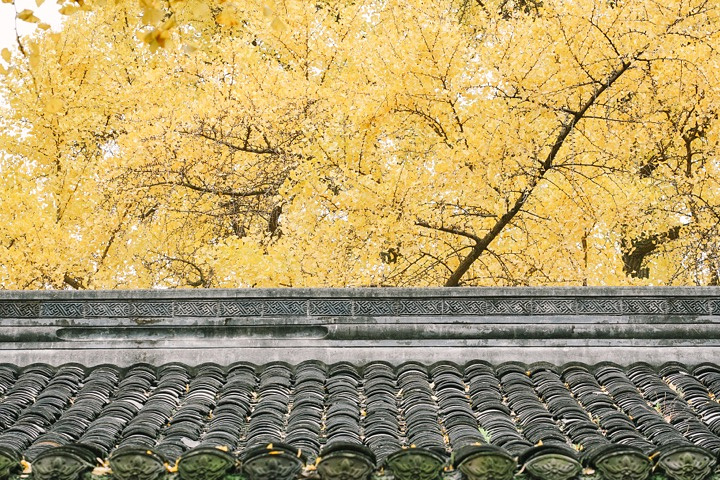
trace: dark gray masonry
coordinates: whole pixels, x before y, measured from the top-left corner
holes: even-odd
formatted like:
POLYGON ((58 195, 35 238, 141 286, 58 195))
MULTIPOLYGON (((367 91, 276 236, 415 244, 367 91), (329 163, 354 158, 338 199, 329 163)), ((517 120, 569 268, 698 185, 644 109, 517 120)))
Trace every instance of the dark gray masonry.
POLYGON ((486 360, 495 364, 508 361, 565 363, 571 361, 594 363, 610 360, 624 364, 641 361, 656 365, 672 360, 692 364, 716 360, 720 351, 720 288, 602 288, 339 289, 298 289, 0 292, 0 362, 22 365, 39 362, 57 365, 72 361, 86 365, 182 362, 186 364, 283 361, 295 363, 310 359, 326 362, 349 361, 357 364, 380 359, 396 365, 412 359, 424 362, 486 360))

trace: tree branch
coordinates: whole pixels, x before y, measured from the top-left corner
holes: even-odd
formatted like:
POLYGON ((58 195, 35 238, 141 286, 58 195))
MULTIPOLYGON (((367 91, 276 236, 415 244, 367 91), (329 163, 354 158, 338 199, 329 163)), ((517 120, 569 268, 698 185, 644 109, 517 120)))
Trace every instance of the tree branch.
POLYGON ((174 186, 179 186, 203 193, 240 198, 244 197, 259 196, 268 194, 269 190, 267 189, 261 189, 246 191, 240 191, 217 189, 195 185, 186 180, 180 181, 165 181, 142 185, 142 188, 150 188, 152 187, 169 185, 174 186))
POLYGON ((439 226, 435 226, 421 220, 416 220, 415 225, 430 229, 444 232, 466 237, 471 239, 478 243, 483 240, 479 237, 469 232, 450 227, 439 226))
POLYGON ((551 168, 560 150, 577 123, 584 118, 585 114, 595 103, 599 96, 617 81, 629 68, 631 63, 624 60, 620 67, 612 72, 600 86, 596 88, 592 95, 571 118, 569 122, 563 125, 554 142, 546 158, 541 164, 537 173, 522 191, 509 211, 502 215, 495 224, 476 244, 468 255, 463 260, 446 282, 444 286, 458 286, 461 279, 474 263, 488 248, 491 243, 513 219, 520 211, 540 181, 551 168))

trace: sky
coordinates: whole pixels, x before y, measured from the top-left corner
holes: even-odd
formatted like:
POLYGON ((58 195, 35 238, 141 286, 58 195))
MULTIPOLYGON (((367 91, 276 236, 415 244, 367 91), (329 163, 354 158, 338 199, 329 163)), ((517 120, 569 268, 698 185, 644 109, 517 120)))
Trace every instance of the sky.
POLYGON ((16 13, 26 9, 31 9, 41 21, 52 25, 53 29, 57 30, 61 24, 62 18, 58 11, 59 6, 55 0, 46 0, 39 8, 34 0, 15 0, 15 4, 9 3, 0 3, 0 49, 7 48, 11 49, 17 46, 15 35, 15 27, 17 23, 18 32, 21 36, 31 33, 37 28, 36 25, 16 19, 16 13))

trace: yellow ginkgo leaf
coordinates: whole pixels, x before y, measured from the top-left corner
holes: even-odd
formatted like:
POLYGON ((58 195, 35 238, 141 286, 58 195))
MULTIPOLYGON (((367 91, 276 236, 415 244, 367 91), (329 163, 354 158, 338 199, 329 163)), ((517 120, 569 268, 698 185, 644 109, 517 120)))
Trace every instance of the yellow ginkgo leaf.
POLYGON ((203 18, 211 13, 209 7, 205 1, 198 1, 193 3, 190 7, 190 11, 193 16, 197 18, 203 18))
POLYGON ((33 23, 37 23, 39 22, 39 18, 35 16, 33 11, 29 9, 25 9, 20 12, 17 13, 17 18, 26 22, 33 23))
POLYGON ((150 25, 150 24, 154 24, 160 21, 163 17, 163 13, 160 9, 154 8, 149 8, 144 10, 142 18, 143 23, 150 25))
POLYGON ((51 25, 47 23, 43 22, 42 22, 38 24, 38 28, 42 29, 43 30, 47 30, 51 28, 51 25))
POLYGON ((79 10, 79 7, 72 5, 65 5, 58 10, 60 14, 65 15, 71 15, 79 10))
POLYGON ((45 0, 35 0, 36 5, 39 7, 43 4, 45 0))
POLYGON ((271 28, 276 31, 284 31, 287 27, 283 21, 276 17, 273 19, 271 23, 271 28))
POLYGON ((41 63, 42 58, 38 52, 34 52, 29 55, 29 62, 31 67, 33 68, 37 68, 41 63))
POLYGON ((177 23, 174 16, 172 16, 167 20, 166 20, 160 28, 160 30, 165 31, 163 32, 168 32, 172 29, 177 25, 177 23))
POLYGON ((214 18, 219 25, 228 26, 230 27, 240 25, 236 15, 229 11, 229 9, 225 9, 219 14, 214 18))
POLYGON ((45 102, 44 110, 46 113, 53 114, 58 113, 62 111, 64 106, 62 100, 56 97, 49 97, 45 102))
POLYGON ((3 48, 0 54, 3 60, 7 61, 5 62, 10 62, 11 58, 11 53, 8 48, 3 48))

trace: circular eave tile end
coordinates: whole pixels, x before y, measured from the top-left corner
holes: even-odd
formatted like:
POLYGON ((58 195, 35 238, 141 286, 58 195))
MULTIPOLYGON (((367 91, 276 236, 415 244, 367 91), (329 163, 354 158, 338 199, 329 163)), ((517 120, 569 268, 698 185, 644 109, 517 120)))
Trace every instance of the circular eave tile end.
POLYGON ((480 456, 495 456, 504 458, 515 463, 515 459, 505 450, 496 446, 488 444, 483 444, 481 445, 470 445, 462 447, 455 452, 453 456, 453 467, 457 468, 467 460, 480 456))
POLYGON ((523 464, 523 469, 529 473, 532 477, 543 480, 568 480, 577 476, 582 470, 581 464, 573 457, 560 453, 541 453, 534 456, 523 464))
POLYGON ((431 449, 419 447, 410 447, 398 450, 387 457, 385 463, 389 465, 391 463, 401 459, 413 456, 420 456, 444 465, 447 460, 447 455, 435 449, 431 449))
POLYGON ((14 450, 6 447, 0 447, 0 479, 7 478, 11 474, 21 471, 21 455, 14 450))
POLYGON ((651 459, 638 448, 622 445, 611 444, 595 451, 588 462, 601 473, 606 480, 623 480, 627 478, 633 478, 637 480, 642 480, 648 477, 652 468, 651 459))
POLYGON ((335 442, 326 446, 320 453, 320 458, 323 459, 329 458, 336 455, 351 455, 358 456, 365 459, 374 467, 377 461, 375 455, 370 448, 363 445, 350 442, 335 442))
POLYGON ((95 466, 97 457, 94 451, 82 445, 74 445, 70 444, 51 448, 44 451, 35 458, 34 463, 53 457, 63 457, 74 460, 89 467, 95 466))
POLYGON ((119 448, 112 453, 109 458, 109 462, 113 473, 113 477, 117 480, 152 480, 160 478, 166 473, 165 460, 161 455, 149 449, 128 446, 119 448))
POLYGON ((185 480, 212 480, 221 478, 238 463, 233 455, 221 449, 210 447, 200 447, 189 451, 181 456, 178 460, 178 470, 181 478, 185 480))
POLYGON ((299 449, 291 445, 277 442, 279 443, 270 443, 266 445, 254 447, 247 450, 244 454, 242 458, 243 463, 247 463, 259 457, 271 455, 272 456, 278 455, 286 458, 291 457, 296 459, 303 465, 306 463, 307 459, 306 455, 299 449))
POLYGON ((161 464, 165 464, 166 460, 162 455, 150 449, 146 448, 128 446, 126 447, 121 447, 113 451, 109 457, 110 462, 114 461, 126 456, 139 456, 151 458, 161 464))
POLYGON ((666 475, 676 480, 702 480, 710 475, 718 461, 712 453, 702 448, 692 445, 684 445, 680 444, 663 448, 659 455, 656 467, 666 473, 666 475))
POLYGON ((517 469, 517 460, 509 454, 503 449, 496 446, 488 445, 469 445, 458 450, 455 455, 454 464, 464 477, 470 480, 511 480, 517 469))
POLYGON ((578 460, 577 452, 571 448, 563 445, 546 444, 529 448, 520 455, 518 459, 518 464, 523 465, 534 458, 540 456, 551 454, 564 456, 576 461, 578 460))
POLYGON ((197 447, 183 454, 178 460, 179 462, 198 456, 205 455, 209 455, 220 458, 229 462, 235 463, 236 458, 230 453, 224 449, 213 447, 197 447))

